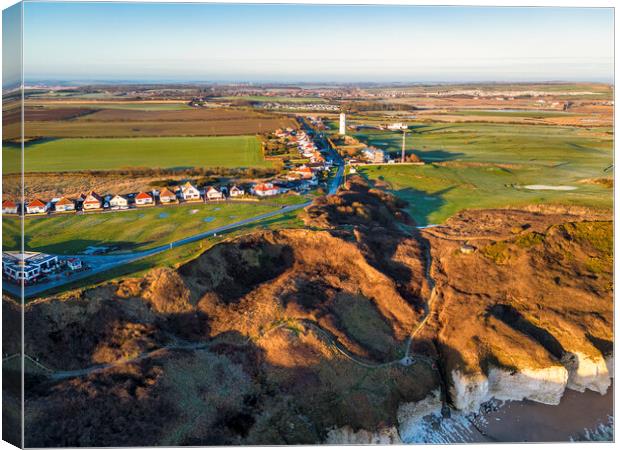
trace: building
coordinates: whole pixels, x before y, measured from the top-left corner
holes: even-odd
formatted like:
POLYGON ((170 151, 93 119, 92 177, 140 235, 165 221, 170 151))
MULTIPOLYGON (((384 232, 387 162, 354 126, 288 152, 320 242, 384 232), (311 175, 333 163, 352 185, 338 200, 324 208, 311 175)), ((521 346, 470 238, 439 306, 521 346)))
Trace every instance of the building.
POLYGON ((176 194, 171 191, 167 188, 165 188, 160 191, 159 195, 159 199, 160 203, 165 204, 167 204, 172 203, 177 201, 177 197, 176 194))
POLYGON ((76 258, 69 258, 67 261, 67 267, 71 270, 75 271, 80 269, 83 267, 82 262, 80 259, 76 258))
POLYGON ((407 130, 408 128, 408 126, 402 123, 398 122, 399 123, 393 123, 389 125, 387 125, 387 129, 394 131, 398 131, 407 130))
POLYGON ((368 162, 376 164, 380 164, 385 162, 385 155, 383 150, 372 147, 368 147, 362 151, 365 158, 368 162))
POLYGON ((243 189, 235 185, 230 190, 230 197, 236 197, 243 196, 245 192, 244 191, 243 189))
POLYGON ((206 199, 210 201, 215 200, 223 200, 224 196, 222 192, 221 192, 216 188, 212 186, 208 187, 205 193, 206 199))
POLYGON ((137 194, 135 198, 135 202, 137 206, 149 206, 154 204, 154 201, 152 195, 148 193, 144 192, 141 192, 137 194))
POLYGON ((340 135, 345 135, 346 133, 346 117, 345 113, 340 113, 339 132, 340 135))
POLYGON ((48 273, 57 269, 58 265, 58 258, 57 256, 33 252, 18 253, 20 252, 4 252, 2 256, 2 261, 3 275, 15 281, 22 281, 29 282, 34 280, 44 273, 48 273))
POLYGON ((16 203, 12 201, 8 200, 4 200, 2 203, 2 214, 17 214, 18 210, 18 207, 16 203))
POLYGON ((96 191, 92 191, 85 196, 82 204, 82 208, 84 211, 101 209, 103 202, 102 197, 95 192, 96 191))
POLYGON ((277 195, 280 190, 271 183, 258 183, 253 188, 253 193, 258 196, 263 197, 277 195))
POLYGON ((124 196, 119 195, 116 195, 109 201, 110 209, 118 210, 127 209, 129 208, 129 203, 128 199, 124 196))
POLYGON ((47 207, 45 203, 38 199, 35 199, 27 204, 26 211, 29 214, 41 214, 46 212, 47 211, 47 207))
POLYGON ((75 210, 75 203, 71 200, 65 197, 63 197, 56 201, 54 205, 55 211, 60 212, 76 211, 75 210))
POLYGON ((186 182, 181 188, 181 195, 184 201, 195 201, 200 200, 201 196, 199 190, 189 182, 186 182))

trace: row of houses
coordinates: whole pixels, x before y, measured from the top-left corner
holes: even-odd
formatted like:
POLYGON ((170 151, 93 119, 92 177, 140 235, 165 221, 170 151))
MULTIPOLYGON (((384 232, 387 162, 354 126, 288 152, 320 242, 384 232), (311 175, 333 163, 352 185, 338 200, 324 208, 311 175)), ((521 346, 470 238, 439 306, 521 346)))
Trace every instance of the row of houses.
MULTIPOLYGON (((166 205, 182 202, 223 200, 227 197, 240 197, 245 195, 245 190, 235 185, 230 188, 209 186, 202 191, 189 182, 173 190, 166 187, 160 191, 142 192, 123 195, 119 194, 103 196, 94 191, 81 195, 77 198, 61 197, 45 202, 37 198, 25 203, 25 214, 42 214, 54 211, 59 212, 94 211, 105 209, 118 210, 134 207, 146 207, 158 204, 166 205)), ((18 214, 21 209, 19 204, 10 200, 4 200, 2 204, 2 214, 18 214)))

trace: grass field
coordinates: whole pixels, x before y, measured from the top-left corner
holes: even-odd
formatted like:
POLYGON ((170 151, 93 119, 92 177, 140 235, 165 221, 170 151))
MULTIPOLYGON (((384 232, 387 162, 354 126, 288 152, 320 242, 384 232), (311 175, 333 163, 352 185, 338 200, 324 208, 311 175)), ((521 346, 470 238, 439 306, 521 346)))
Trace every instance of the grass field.
MULTIPOLYGON (((209 204, 196 203, 178 206, 148 208, 116 212, 79 215, 72 214, 49 217, 30 217, 25 220, 25 245, 27 250, 47 252, 57 254, 73 254, 83 252, 87 247, 100 245, 117 248, 121 251, 139 251, 148 249, 250 217, 278 209, 280 207, 262 203, 231 203, 209 204)), ((3 216, 3 246, 5 250, 17 249, 19 240, 19 222, 17 218, 3 216)))
MULTIPOLYGON (((443 124, 430 126, 416 125, 407 140, 407 148, 415 148, 415 153, 430 164, 423 166, 370 166, 360 169, 361 174, 386 186, 397 195, 409 201, 409 211, 419 224, 440 223, 462 209, 519 206, 530 204, 559 204, 611 208, 613 204, 613 190, 600 185, 582 183, 584 179, 612 177, 612 173, 606 170, 613 162, 613 139, 608 130, 542 126, 479 124, 443 124), (576 189, 570 191, 528 190, 523 186, 536 185, 571 186, 576 189)), ((396 133, 366 131, 354 134, 362 141, 384 149, 398 151, 403 135, 396 133)))
MULTIPOLYGON (((132 167, 169 168, 215 166, 228 167, 271 167, 271 162, 263 160, 259 142, 255 136, 229 136, 225 137, 171 138, 69 139, 60 139, 28 145, 25 152, 25 172, 46 172, 96 170, 110 170, 132 167)), ((2 150, 9 157, 4 160, 7 165, 4 169, 4 173, 14 173, 19 170, 18 159, 13 154, 19 155, 19 148, 7 147, 2 150)))
POLYGON ((507 169, 492 165, 476 167, 464 167, 456 164, 444 166, 433 164, 423 166, 370 166, 360 169, 360 173, 372 180, 380 181, 387 184, 389 190, 409 202, 408 211, 419 225, 441 223, 454 214, 465 209, 473 209, 515 206, 524 206, 530 204, 554 204, 609 208, 613 206, 613 191, 602 186, 580 183, 569 171, 539 166, 535 166, 516 169, 507 169), (529 190, 522 187, 534 184, 569 185, 578 188, 571 191, 529 190))
MULTIPOLYGON (((409 127, 413 131, 407 134, 406 149, 412 149, 425 161, 446 161, 455 160, 475 162, 538 164, 546 165, 570 164, 573 169, 589 174, 603 169, 612 163, 613 132, 611 128, 585 129, 587 128, 553 126, 476 123, 467 123, 443 124, 415 124, 409 127)), ((400 152, 403 134, 370 130, 352 134, 364 143, 389 151, 400 152)))

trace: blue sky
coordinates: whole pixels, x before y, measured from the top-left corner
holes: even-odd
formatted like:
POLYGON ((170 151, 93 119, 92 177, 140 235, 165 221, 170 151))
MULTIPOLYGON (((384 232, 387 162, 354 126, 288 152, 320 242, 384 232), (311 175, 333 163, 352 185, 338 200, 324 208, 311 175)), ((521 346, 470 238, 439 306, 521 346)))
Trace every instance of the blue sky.
POLYGON ((613 77, 613 9, 563 8, 515 8, 265 5, 33 3, 24 5, 24 69, 26 80, 47 79, 70 80, 201 81, 504 81, 576 80, 611 81, 613 77))

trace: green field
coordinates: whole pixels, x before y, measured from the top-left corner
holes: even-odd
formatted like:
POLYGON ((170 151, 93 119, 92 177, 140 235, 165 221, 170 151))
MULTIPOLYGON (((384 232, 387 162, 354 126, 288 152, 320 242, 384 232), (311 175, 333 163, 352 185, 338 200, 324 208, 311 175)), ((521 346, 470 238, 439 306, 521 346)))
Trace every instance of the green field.
MULTIPOLYGON (((492 124, 488 123, 465 123, 445 124, 415 124, 410 126, 411 133, 407 133, 406 150, 412 150, 427 162, 456 160, 474 162, 539 164, 552 166, 562 164, 569 165, 570 169, 589 176, 605 168, 613 162, 613 132, 611 128, 588 129, 584 128, 538 125, 492 124)), ((399 152, 402 144, 402 133, 369 130, 352 134, 364 143, 389 151, 399 152)))
MULTIPOLYGON (((440 223, 462 209, 516 206, 547 203, 611 208, 613 204, 613 190, 600 185, 583 183, 584 179, 613 177, 612 171, 605 171, 613 162, 613 137, 608 130, 545 126, 481 124, 442 124, 438 125, 417 125, 407 140, 407 149, 412 148, 424 160, 431 163, 424 166, 370 166, 360 169, 360 173, 370 179, 387 185, 392 192, 410 202, 409 211, 419 224, 440 223), (528 185, 571 186, 577 188, 569 191, 529 190, 522 187, 528 185)), ((384 149, 399 151, 402 134, 370 131, 354 134, 362 141, 384 149)))
MULTIPOLYGON (((100 246, 116 247, 118 251, 140 251, 155 247, 234 222, 278 209, 280 207, 261 202, 253 203, 188 204, 179 206, 157 207, 115 212, 80 215, 71 214, 48 217, 30 217, 25 219, 25 242, 26 250, 47 252, 57 254, 74 254, 82 252, 89 246, 100 246)), ((17 218, 4 216, 3 221, 3 246, 5 250, 14 250, 18 248, 19 236, 19 222, 17 218)))
MULTIPOLYGON (((255 136, 228 136, 220 137, 134 138, 96 139, 60 139, 37 143, 27 146, 25 152, 25 172, 45 172, 99 170, 110 170, 133 167, 172 168, 216 166, 225 167, 271 167, 271 163, 263 159, 259 142, 255 136)), ((11 162, 20 160, 10 157, 12 153, 19 154, 19 148, 7 147, 2 150, 10 156, 4 160, 10 164, 4 168, 4 173, 14 173, 19 171, 19 165, 11 162)))

